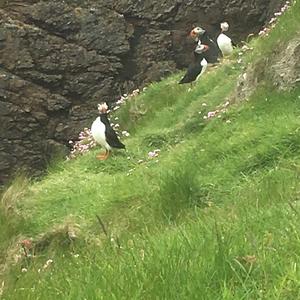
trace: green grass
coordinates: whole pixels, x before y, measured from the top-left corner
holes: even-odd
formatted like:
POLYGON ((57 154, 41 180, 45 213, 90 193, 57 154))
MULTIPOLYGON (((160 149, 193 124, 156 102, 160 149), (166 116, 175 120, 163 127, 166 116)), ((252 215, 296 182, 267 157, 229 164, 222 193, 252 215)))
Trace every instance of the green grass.
MULTIPOLYGON (((234 93, 237 79, 246 65, 235 63, 235 56, 230 61, 208 72, 190 93, 188 87, 177 85, 179 74, 151 86, 139 96, 130 100, 117 114, 122 128, 132 134, 125 141, 127 152, 116 152, 109 160, 102 162, 95 160, 97 149, 77 159, 56 163, 42 181, 29 183, 21 179, 13 184, 2 200, 0 226, 2 237, 0 244, 0 264, 6 267, 0 270, 0 298, 7 299, 241 299, 300 299, 300 206, 300 134, 300 88, 285 92, 276 91, 267 79, 259 85, 248 100, 232 103, 220 118, 205 121, 204 116, 226 102, 234 93), (34 250, 29 250, 35 257, 25 257, 19 242, 25 238, 33 238, 34 250), (147 153, 157 148, 162 150, 157 158, 149 159, 147 153), (47 259, 54 262, 44 269, 47 259), (21 255, 15 263, 16 255, 21 255), (28 272, 20 272, 24 267, 28 272)), ((255 50, 246 57, 245 63, 258 64, 263 52, 281 46, 299 32, 299 1, 282 19, 269 38, 254 40, 255 50)))

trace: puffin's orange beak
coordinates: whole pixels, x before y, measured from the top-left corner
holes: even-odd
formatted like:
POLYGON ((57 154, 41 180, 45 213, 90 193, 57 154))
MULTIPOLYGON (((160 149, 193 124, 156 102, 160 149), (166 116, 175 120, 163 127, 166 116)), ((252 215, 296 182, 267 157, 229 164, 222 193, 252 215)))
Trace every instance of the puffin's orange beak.
POLYGON ((189 35, 193 38, 197 37, 197 35, 195 31, 194 32, 194 28, 193 31, 192 29, 189 35))
POLYGON ((204 44, 203 43, 204 48, 204 52, 208 50, 209 50, 209 46, 204 44))

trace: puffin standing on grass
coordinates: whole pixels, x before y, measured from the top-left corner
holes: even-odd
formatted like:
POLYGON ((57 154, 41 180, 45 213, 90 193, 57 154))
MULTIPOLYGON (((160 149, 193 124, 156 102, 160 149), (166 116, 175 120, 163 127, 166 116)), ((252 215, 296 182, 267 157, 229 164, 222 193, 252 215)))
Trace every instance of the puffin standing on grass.
POLYGON ((218 37, 217 39, 217 43, 219 48, 221 51, 223 56, 227 56, 231 54, 233 51, 233 47, 236 46, 232 41, 224 32, 228 31, 229 27, 229 24, 226 22, 224 22, 220 24, 221 32, 218 37))
POLYGON ((105 149, 105 153, 101 155, 101 153, 97 155, 97 159, 102 160, 106 160, 109 156, 110 152, 112 148, 125 149, 125 145, 120 142, 118 137, 116 133, 110 124, 107 114, 108 107, 106 103, 98 104, 98 108, 100 116, 96 118, 91 127, 91 132, 93 137, 95 141, 105 149))
POLYGON ((202 44, 198 44, 194 52, 194 61, 190 64, 186 73, 179 83, 179 84, 190 83, 192 84, 194 81, 198 80, 200 76, 204 73, 207 67, 207 62, 205 58, 204 57, 204 53, 210 48, 206 45, 202 44))

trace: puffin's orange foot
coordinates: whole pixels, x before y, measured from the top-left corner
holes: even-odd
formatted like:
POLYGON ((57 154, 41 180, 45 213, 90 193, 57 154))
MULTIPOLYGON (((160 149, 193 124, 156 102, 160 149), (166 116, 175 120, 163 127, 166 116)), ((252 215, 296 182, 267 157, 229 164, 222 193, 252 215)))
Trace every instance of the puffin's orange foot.
POLYGON ((104 157, 106 156, 106 152, 104 153, 100 153, 95 157, 99 160, 104 160, 105 158, 104 157))
POLYGON ((107 151, 104 156, 103 160, 105 160, 109 157, 110 153, 111 152, 107 151))
POLYGON ((105 155, 101 154, 102 155, 98 155, 97 154, 96 159, 101 160, 105 160, 105 155))
POLYGON ((106 153, 101 154, 101 153, 96 156, 97 159, 100 160, 106 160, 109 156, 109 151, 104 152, 106 153))

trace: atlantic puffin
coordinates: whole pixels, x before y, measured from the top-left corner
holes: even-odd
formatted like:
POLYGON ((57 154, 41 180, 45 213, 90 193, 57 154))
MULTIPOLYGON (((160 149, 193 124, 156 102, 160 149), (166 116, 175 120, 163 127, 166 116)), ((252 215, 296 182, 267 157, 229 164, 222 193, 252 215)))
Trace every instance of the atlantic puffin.
POLYGON ((189 35, 195 42, 206 45, 209 47, 209 51, 205 52, 204 57, 208 63, 212 63, 213 64, 218 62, 219 51, 216 42, 211 39, 213 38, 211 38, 206 30, 198 26, 192 29, 189 35))
POLYGON ((232 41, 224 32, 228 31, 229 28, 229 24, 226 22, 224 22, 220 24, 221 33, 219 35, 217 39, 217 43, 219 48, 221 51, 223 56, 227 56, 231 54, 233 51, 233 47, 236 46, 232 41))
POLYGON ((99 115, 93 123, 92 122, 91 131, 92 135, 95 141, 105 149, 105 154, 97 154, 97 159, 102 160, 106 160, 109 156, 110 152, 112 148, 125 149, 125 145, 120 142, 118 137, 116 133, 110 124, 107 114, 108 107, 106 103, 98 104, 99 115))
POLYGON ((208 46, 203 44, 202 45, 200 41, 199 42, 194 52, 194 61, 190 64, 186 73, 182 79, 180 80, 179 84, 190 83, 191 83, 199 79, 199 78, 205 71, 207 67, 207 62, 205 58, 204 59, 204 54, 209 48, 208 46))

